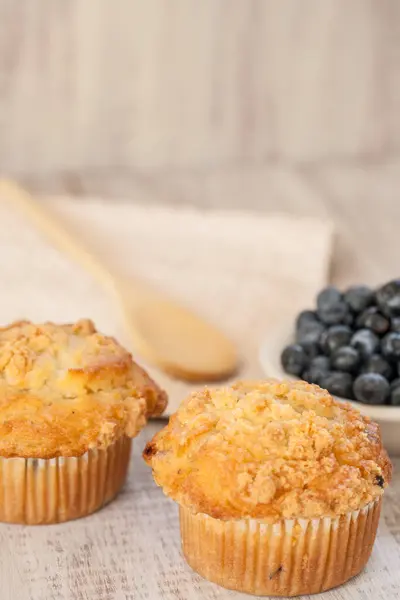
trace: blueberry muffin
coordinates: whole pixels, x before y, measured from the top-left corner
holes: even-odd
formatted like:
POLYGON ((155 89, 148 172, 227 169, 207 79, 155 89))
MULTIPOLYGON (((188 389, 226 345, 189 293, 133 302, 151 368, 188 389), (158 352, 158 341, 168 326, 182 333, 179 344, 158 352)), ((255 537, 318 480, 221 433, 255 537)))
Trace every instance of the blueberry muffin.
POLYGON ((308 383, 269 380, 261 382, 240 382, 230 388, 209 389, 191 394, 168 423, 145 448, 144 458, 152 468, 155 480, 165 493, 179 504, 183 552, 191 567, 206 578, 227 588, 259 595, 293 596, 320 592, 341 584, 361 571, 369 558, 376 534, 383 492, 391 477, 391 465, 382 445, 378 426, 350 406, 336 401, 324 390, 308 383))
POLYGON ((27 321, 17 322, 0 330, 0 495, 0 521, 32 524, 60 522, 90 514, 112 499, 117 494, 124 482, 130 457, 131 439, 136 436, 145 424, 147 416, 161 414, 166 404, 166 395, 132 359, 131 355, 112 338, 100 335, 90 320, 81 320, 74 324, 58 325, 51 323, 36 325, 27 321))

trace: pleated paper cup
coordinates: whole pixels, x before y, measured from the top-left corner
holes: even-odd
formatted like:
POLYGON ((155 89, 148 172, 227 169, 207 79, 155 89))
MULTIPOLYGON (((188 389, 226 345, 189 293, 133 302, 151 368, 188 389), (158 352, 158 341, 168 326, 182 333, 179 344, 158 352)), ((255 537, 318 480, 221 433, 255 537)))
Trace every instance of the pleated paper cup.
POLYGON ((11 523, 32 524, 45 524, 61 522, 89 515, 111 501, 120 490, 125 480, 129 463, 131 447, 131 438, 121 437, 105 449, 92 449, 77 457, 59 457, 50 459, 30 458, 10 458, 0 457, 0 521, 11 523))
POLYGON ((183 553, 190 566, 203 577, 226 588, 257 595, 288 596, 318 593, 342 584, 361 571, 369 559, 375 539, 381 507, 380 498, 360 509, 335 518, 297 519, 283 520, 274 524, 268 524, 259 519, 219 520, 204 514, 194 514, 184 507, 180 506, 180 521, 183 553))

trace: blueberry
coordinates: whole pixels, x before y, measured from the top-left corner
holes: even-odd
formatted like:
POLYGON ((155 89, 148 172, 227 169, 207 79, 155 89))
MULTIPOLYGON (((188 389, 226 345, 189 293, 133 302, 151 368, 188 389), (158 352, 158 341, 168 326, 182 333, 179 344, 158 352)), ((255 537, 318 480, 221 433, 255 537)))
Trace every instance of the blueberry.
POLYGON ((350 346, 342 346, 333 354, 332 359, 332 366, 335 370, 349 372, 355 372, 360 364, 360 355, 358 351, 354 348, 350 346))
POLYGON ((318 293, 317 300, 317 308, 323 310, 328 309, 332 306, 335 305, 342 300, 342 295, 338 289, 334 286, 330 286, 325 288, 318 293))
POLYGON ((311 360, 310 365, 310 367, 315 368, 317 368, 324 372, 328 372, 330 369, 330 359, 326 356, 321 355, 311 360))
POLYGON ((343 323, 348 316, 350 311, 348 305, 343 300, 342 295, 338 289, 332 286, 329 286, 320 292, 317 297, 317 314, 321 321, 328 325, 343 323))
POLYGON ((358 313, 362 312, 369 306, 373 303, 374 297, 374 293, 369 287, 365 286, 353 286, 348 289, 344 295, 344 299, 349 306, 353 312, 358 313))
POLYGON ((326 375, 329 371, 330 367, 330 361, 328 357, 320 355, 311 360, 308 368, 303 374, 303 379, 308 382, 320 385, 321 378, 326 375))
POLYGON ((391 382, 390 387, 390 394, 389 403, 392 405, 396 406, 400 406, 400 378, 396 378, 391 382))
POLYGON ((394 373, 391 365, 382 355, 378 354, 373 354, 367 358, 364 364, 362 369, 362 373, 377 373, 381 375, 390 381, 393 377, 394 373))
POLYGON ((340 300, 335 304, 322 308, 318 309, 317 313, 321 321, 327 325, 332 325, 337 324, 344 323, 349 321, 350 310, 347 304, 342 300, 340 300))
POLYGON ((393 332, 387 334, 382 340, 382 354, 387 358, 391 360, 400 360, 400 333, 393 332))
POLYGON ((391 321, 390 330, 393 332, 400 332, 400 317, 395 317, 391 319, 391 321))
POLYGON ((393 380, 390 385, 392 392, 395 388, 400 387, 400 377, 393 380))
POLYGON ((312 359, 320 355, 321 354, 321 350, 320 346, 318 342, 310 341, 305 341, 299 344, 304 350, 309 358, 312 359))
POLYGON ((385 315, 393 317, 400 316, 400 279, 396 279, 386 284, 377 290, 376 297, 378 305, 382 311, 385 315))
POLYGON ((362 374, 355 380, 353 388, 356 399, 365 404, 384 404, 390 393, 390 386, 387 380, 382 375, 375 373, 365 373, 367 374, 362 374))
POLYGON ((379 346, 379 339, 373 332, 368 329, 361 329, 352 336, 350 344, 359 351, 362 359, 366 359, 371 355, 376 352, 379 346))
POLYGON ((346 315, 344 317, 341 323, 350 327, 353 327, 354 323, 354 314, 350 311, 348 311, 346 315))
POLYGON ((310 369, 306 369, 302 374, 301 377, 302 380, 307 382, 311 384, 317 384, 318 386, 318 375, 317 375, 312 371, 310 369))
POLYGON ((360 314, 357 319, 356 324, 358 328, 368 328, 376 334, 381 335, 385 334, 389 330, 390 324, 389 319, 382 314, 377 307, 373 306, 368 308, 360 314))
POLYGON ((300 329, 305 325, 306 325, 311 322, 315 322, 319 320, 318 319, 316 312, 311 310, 305 310, 301 312, 300 312, 296 320, 296 329, 300 329))
POLYGON ((394 406, 400 406, 400 386, 398 386, 391 390, 389 401, 390 404, 394 406))
POLYGON ((300 345, 294 344, 286 347, 283 351, 281 355, 281 363, 286 373, 292 374, 293 375, 300 376, 307 366, 308 366, 309 360, 303 348, 300 345))
POLYGON ((322 333, 325 329, 324 325, 318 321, 309 321, 301 326, 296 333, 296 342, 301 344, 304 343, 318 343, 322 333))
POLYGON ((343 398, 347 398, 351 399, 353 397, 352 392, 353 379, 351 375, 347 373, 336 371, 332 371, 321 377, 319 385, 325 389, 326 389, 332 394, 343 398))
POLYGON ((352 335, 352 331, 348 326, 342 325, 335 325, 330 327, 322 333, 320 340, 320 344, 325 354, 331 355, 336 351, 342 346, 348 345, 352 335))

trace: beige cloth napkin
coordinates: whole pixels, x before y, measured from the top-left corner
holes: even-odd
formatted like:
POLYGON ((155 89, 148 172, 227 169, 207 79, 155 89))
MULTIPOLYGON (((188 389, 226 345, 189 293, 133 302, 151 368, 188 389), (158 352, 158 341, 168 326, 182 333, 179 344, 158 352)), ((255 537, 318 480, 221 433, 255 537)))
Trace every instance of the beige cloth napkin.
MULTIPOLYGON (((237 343, 243 362, 239 378, 257 378, 263 375, 258 360, 258 349, 263 337, 268 335, 268 328, 280 319, 291 319, 298 310, 310 306, 317 291, 327 280, 332 243, 332 227, 330 223, 310 218, 235 212, 204 211, 138 205, 131 202, 115 202, 98 199, 76 200, 64 197, 49 200, 51 208, 63 218, 68 226, 77 230, 107 263, 124 273, 143 277, 192 307, 226 331, 237 343)), ((0 311, 0 323, 22 318, 37 320, 69 321, 83 317, 92 317, 100 330, 115 336, 130 347, 130 341, 118 305, 81 267, 53 248, 21 215, 0 203, 1 234, 0 241, 0 276, 2 284, 0 311)), ((194 386, 173 379, 151 367, 151 373, 170 395, 169 414, 175 410, 181 400, 194 386)), ((132 347, 133 355, 142 362, 132 347)))

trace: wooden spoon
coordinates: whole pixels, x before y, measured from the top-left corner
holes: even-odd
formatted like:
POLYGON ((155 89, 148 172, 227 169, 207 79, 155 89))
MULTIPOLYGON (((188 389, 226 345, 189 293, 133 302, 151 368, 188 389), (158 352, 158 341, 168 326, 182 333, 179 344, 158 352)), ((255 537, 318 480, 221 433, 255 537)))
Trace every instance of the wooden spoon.
POLYGON ((103 284, 117 294, 133 341, 139 353, 165 371, 176 377, 189 381, 212 380, 219 380, 233 373, 238 366, 238 357, 234 345, 217 329, 185 308, 153 289, 143 282, 119 277, 104 265, 40 203, 36 202, 28 193, 14 182, 7 180, 0 180, 0 198, 12 207, 18 209, 61 250, 67 253, 89 271, 103 284))

